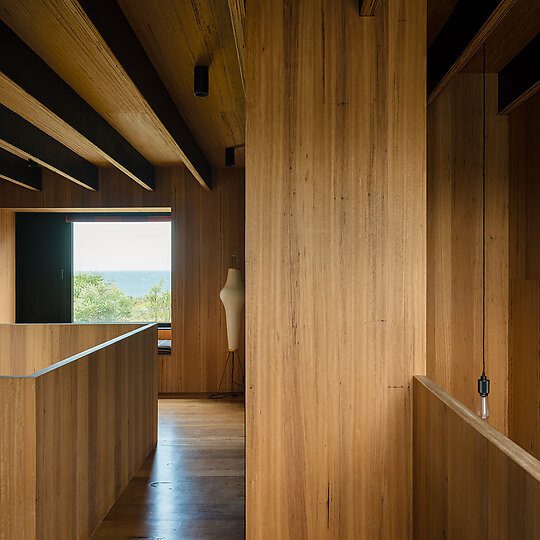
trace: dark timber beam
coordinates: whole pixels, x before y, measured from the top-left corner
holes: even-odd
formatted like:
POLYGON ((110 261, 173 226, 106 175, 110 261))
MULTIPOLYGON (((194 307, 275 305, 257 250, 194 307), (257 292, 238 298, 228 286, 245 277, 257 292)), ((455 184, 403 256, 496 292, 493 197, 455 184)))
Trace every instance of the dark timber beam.
POLYGON ((126 72, 176 143, 182 152, 184 162, 186 166, 199 182, 204 189, 211 189, 211 167, 198 145, 151 62, 119 6, 115 0, 80 0, 81 6, 126 72))
POLYGON ((498 106, 499 114, 508 114, 534 95, 540 88, 540 35, 538 35, 511 61, 498 73, 498 106))
POLYGON ((360 16, 368 16, 366 17, 374 16, 378 1, 379 0, 359 0, 359 12, 360 16))
POLYGON ((11 182, 28 189, 36 191, 41 190, 41 169, 38 165, 17 156, 0 148, 0 178, 11 182))
POLYGON ((98 168, 81 157, 4 106, 0 104, 0 148, 19 156, 33 161, 90 190, 98 191, 98 168))
POLYGON ((463 69, 468 62, 482 46, 487 38, 503 19, 515 3, 515 0, 488 0, 478 1, 460 0, 428 51, 427 60, 427 91, 429 104, 439 94, 453 76, 463 69))
POLYGON ((34 100, 51 114, 60 119, 76 132, 84 137, 91 146, 108 161, 146 189, 153 190, 155 186, 155 171, 153 166, 136 150, 42 60, 4 23, 0 20, 0 75, 11 83, 11 87, 21 94, 23 100, 34 100))

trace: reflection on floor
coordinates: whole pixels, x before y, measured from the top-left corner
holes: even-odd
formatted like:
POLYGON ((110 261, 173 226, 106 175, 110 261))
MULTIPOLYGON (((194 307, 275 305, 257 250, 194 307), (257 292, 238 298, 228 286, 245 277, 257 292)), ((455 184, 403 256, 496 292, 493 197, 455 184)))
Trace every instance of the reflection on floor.
POLYGON ((155 540, 214 539, 240 539, 244 537, 244 403, 239 401, 214 401, 207 399, 161 399, 159 403, 159 428, 157 449, 146 461, 116 502, 93 536, 92 540, 150 539, 155 540))

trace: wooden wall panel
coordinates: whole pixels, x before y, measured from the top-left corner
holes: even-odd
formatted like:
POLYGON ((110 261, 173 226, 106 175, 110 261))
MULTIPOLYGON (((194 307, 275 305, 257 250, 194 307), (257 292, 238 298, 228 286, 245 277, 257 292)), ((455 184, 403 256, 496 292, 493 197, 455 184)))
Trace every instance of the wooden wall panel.
POLYGON ((509 434, 511 439, 534 456, 540 460, 540 284, 540 280, 513 280, 511 290, 511 321, 510 350, 511 360, 509 369, 510 373, 509 434))
POLYGON ((140 324, 13 324, 9 325, 0 325, 0 376, 23 376, 30 375, 53 364, 140 327, 140 324))
POLYGON ((510 141, 509 148, 510 170, 510 265, 511 287, 510 342, 510 390, 509 435, 513 440, 539 459, 540 456, 540 257, 540 244, 538 240, 540 229, 540 213, 537 208, 540 197, 540 133, 538 129, 540 118, 540 94, 523 105, 510 116, 510 141))
MULTIPOLYGON (((0 524, 0 539, 10 540, 14 538, 87 540, 157 442, 157 327, 148 325, 123 335, 107 345, 29 377, 0 377, 0 524)), ((68 340, 73 337, 67 324, 60 339, 68 340)))
MULTIPOLYGON (((130 210, 173 209, 172 325, 174 333, 172 355, 160 362, 164 371, 160 374, 160 392, 213 392, 217 390, 227 351, 224 311, 219 298, 219 292, 225 282, 232 255, 237 255, 237 264, 244 271, 244 170, 239 168, 232 169, 218 168, 212 170, 213 186, 212 192, 203 192, 184 167, 157 168, 156 192, 148 192, 115 169, 100 168, 100 188, 98 192, 91 192, 69 182, 49 171, 43 171, 43 187, 41 192, 33 192, 6 182, 0 182, 0 207, 18 210, 70 210, 85 209, 111 211, 118 209, 130 210)), ((244 359, 243 348, 240 352, 244 359)))
POLYGON ((15 322, 15 216, 14 212, 4 210, 0 210, 0 323, 11 323, 15 322))
POLYGON ((35 424, 36 420, 35 381, 30 379, 15 379, 0 377, 0 540, 29 539, 35 538, 36 526, 35 506, 36 494, 36 437, 35 424))
POLYGON ((498 431, 481 420, 472 412, 426 377, 414 377, 414 538, 420 540, 446 539, 453 540, 488 538, 492 540, 531 540, 540 538, 540 462, 528 454, 498 431))
MULTIPOLYGON (((173 313, 177 315, 172 320, 172 353, 168 360, 162 361, 168 372, 165 377, 167 384, 160 387, 160 392, 211 392, 217 390, 227 354, 226 324, 224 310, 219 297, 220 290, 225 283, 232 256, 237 255, 237 264, 243 274, 244 266, 244 171, 240 169, 213 169, 213 188, 211 192, 202 192, 181 169, 175 181, 175 191, 173 207, 173 274, 172 279, 173 313)), ((244 361, 243 346, 239 352, 244 361)))
POLYGON ((152 326, 75 361, 49 371, 36 379, 37 443, 37 492, 38 500, 36 516, 37 538, 62 538, 80 540, 88 539, 157 442, 157 326, 152 326))
MULTIPOLYGON (((427 334, 427 376, 474 411, 477 397, 477 381, 482 371, 482 114, 482 74, 459 74, 428 108, 428 229, 427 334)), ((497 115, 497 76, 488 74, 486 81, 486 353, 487 375, 491 380, 491 424, 503 433, 507 434, 508 324, 508 252, 509 232, 508 209, 508 120, 497 115)))
POLYGON ((357 2, 316 0, 293 2, 248 0, 246 8, 246 109, 247 121, 246 174, 246 318, 247 322, 246 459, 246 534, 248 538, 409 538, 411 530, 411 417, 410 388, 412 374, 425 372, 425 130, 426 7, 424 0, 390 0, 380 3, 376 18, 360 18, 357 2))

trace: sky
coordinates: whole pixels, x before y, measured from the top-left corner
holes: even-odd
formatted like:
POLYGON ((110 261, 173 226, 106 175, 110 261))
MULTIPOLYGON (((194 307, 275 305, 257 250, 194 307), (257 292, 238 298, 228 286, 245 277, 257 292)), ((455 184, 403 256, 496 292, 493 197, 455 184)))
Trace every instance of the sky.
POLYGON ((160 271, 171 269, 171 222, 141 223, 80 223, 74 222, 73 226, 74 242, 74 271, 117 271, 121 270, 160 271))

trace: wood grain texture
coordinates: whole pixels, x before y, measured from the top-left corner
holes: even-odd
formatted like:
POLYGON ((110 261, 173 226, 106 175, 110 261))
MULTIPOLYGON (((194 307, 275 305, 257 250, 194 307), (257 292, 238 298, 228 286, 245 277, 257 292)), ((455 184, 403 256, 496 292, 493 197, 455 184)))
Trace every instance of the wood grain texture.
POLYGON ((172 303, 172 324, 175 337, 171 356, 162 362, 165 371, 160 374, 160 392, 217 392, 220 376, 226 359, 227 345, 224 312, 219 297, 219 292, 225 282, 232 255, 237 255, 237 263, 244 269, 244 170, 239 168, 230 169, 220 168, 213 169, 212 174, 215 187, 211 192, 203 192, 184 167, 157 168, 155 193, 142 190, 116 169, 100 168, 100 191, 92 192, 71 184, 49 171, 44 171, 42 192, 33 192, 8 183, 0 183, 0 206, 21 211, 78 211, 87 209, 92 211, 141 210, 173 210, 173 223, 172 270, 173 274, 172 303))
POLYGON ((375 16, 375 11, 377 7, 378 0, 360 0, 360 5, 359 12, 360 16, 365 16, 369 17, 371 16, 375 16))
POLYGON ((518 0, 502 0, 495 9, 487 20, 451 67, 434 89, 428 96, 428 104, 431 104, 433 101, 456 75, 464 69, 467 64, 479 51, 484 43, 495 30, 505 19, 512 10, 518 0))
POLYGON ((540 296, 540 280, 513 280, 511 290, 510 367, 509 437, 536 458, 540 460, 540 296))
MULTIPOLYGON (((477 382, 482 370, 482 75, 460 74, 428 108, 428 195, 427 376, 471 409, 476 410, 477 382)), ((486 370, 491 382, 490 404, 491 416, 489 422, 503 433, 507 434, 508 324, 508 244, 509 240, 508 201, 508 128, 506 119, 497 115, 497 77, 488 74, 486 90, 486 370)))
POLYGON ((538 150, 540 143, 540 133, 538 129, 538 123, 540 119, 540 95, 537 95, 514 112, 509 117, 509 161, 511 182, 510 187, 510 224, 511 228, 510 249, 510 273, 512 279, 540 280, 540 244, 537 239, 540 229, 540 212, 538 212, 538 202, 540 198, 540 154, 538 150))
MULTIPOLYGON (((160 386, 160 392, 198 392, 217 391, 227 352, 226 324, 224 310, 219 297, 219 292, 225 283, 232 256, 236 255, 237 263, 243 274, 244 266, 244 174, 242 169, 213 169, 214 189, 210 192, 204 192, 191 182, 189 177, 179 170, 174 182, 175 189, 173 207, 172 302, 172 355, 161 364, 168 372, 161 377, 168 382, 165 386, 160 386)), ((244 352, 242 347, 239 353, 244 360, 244 352)))
POLYGON ((242 85, 245 91, 245 0, 228 0, 229 11, 233 32, 241 77, 242 85))
MULTIPOLYGON (((486 71, 490 73, 498 73, 538 34, 540 27, 540 4, 535 0, 516 0, 511 8, 485 41, 485 55, 486 71)), ((483 72, 483 46, 476 53, 463 68, 463 72, 474 72, 479 73, 483 72)))
POLYGON ((540 184, 539 177, 540 167, 538 122, 540 118, 540 96, 536 96, 510 115, 510 140, 509 147, 510 169, 510 258, 509 262, 511 282, 510 347, 510 389, 509 436, 534 456, 540 458, 540 378, 539 368, 540 360, 540 249, 538 238, 540 227, 540 214, 537 209, 540 195, 540 184))
MULTIPOLYGON (((182 152, 111 51, 76 0, 64 0, 52 3, 44 0, 5 0, 0 7, 0 18, 26 43, 70 86, 141 154, 155 165, 170 165, 184 162, 182 152)), ((43 123, 47 125, 46 112, 42 111, 43 123)), ((48 129, 57 129, 50 125, 48 129)), ((58 124, 61 129, 65 127, 58 124)))
POLYGON ((20 537, 20 531, 30 531, 24 538, 49 538, 87 540, 157 441, 157 385, 156 352, 157 326, 144 326, 89 353, 82 353, 70 362, 61 362, 29 377, 0 377, 3 389, 9 386, 28 385, 30 389, 25 394, 2 392, 2 447, 2 467, 5 455, 13 466, 2 478, 2 495, 6 485, 13 504, 4 506, 2 500, 2 520, 10 527, 18 526, 19 530, 1 527, 0 538, 10 539, 20 537), (25 464, 29 468, 22 473, 31 476, 24 485, 25 493, 9 491, 14 485, 18 491, 22 488, 21 469, 25 464), (14 438, 14 423, 19 425, 14 438), (14 448, 21 456, 13 456, 14 448))
POLYGON ((489 425, 483 422, 466 407, 425 377, 414 377, 414 538, 419 540, 481 538, 493 540, 531 540, 540 538, 540 462, 489 425))
POLYGON ((224 400, 217 402, 204 399, 159 399, 159 437, 157 446, 127 486, 93 536, 91 540, 131 540, 135 538, 208 539, 240 540, 244 538, 244 402, 224 400))
POLYGON ((27 376, 69 357, 140 327, 140 324, 0 324, 0 376, 27 376))
POLYGON ((0 210, 0 323, 15 323, 15 216, 14 212, 7 210, 0 210))
MULTIPOLYGON (((137 36, 202 150, 214 167, 224 167, 224 148, 244 143, 245 114, 243 89, 236 48, 227 0, 175 0, 171 1, 151 0, 119 0, 120 5, 137 36), (193 93, 193 69, 196 64, 209 65, 209 96, 205 98, 195 97, 193 93)), ((243 151, 237 151, 236 164, 243 168, 243 151)))
POLYGON ((36 422, 35 381, 32 379, 0 377, 0 536, 0 540, 11 540, 15 538, 28 539, 36 538, 36 515, 35 511, 36 489, 36 422))
POLYGON ((247 323, 246 428, 246 533, 248 538, 410 538, 412 517, 411 422, 410 386, 412 374, 425 370, 425 109, 426 7, 423 1, 384 0, 375 18, 359 18, 357 1, 246 2, 246 93, 247 112, 246 197, 246 319, 247 323))

